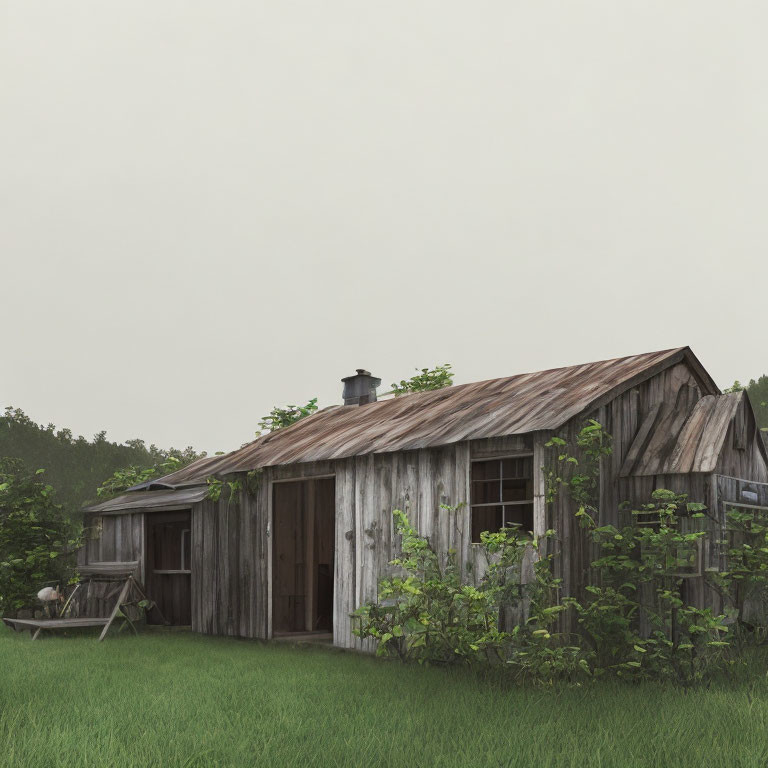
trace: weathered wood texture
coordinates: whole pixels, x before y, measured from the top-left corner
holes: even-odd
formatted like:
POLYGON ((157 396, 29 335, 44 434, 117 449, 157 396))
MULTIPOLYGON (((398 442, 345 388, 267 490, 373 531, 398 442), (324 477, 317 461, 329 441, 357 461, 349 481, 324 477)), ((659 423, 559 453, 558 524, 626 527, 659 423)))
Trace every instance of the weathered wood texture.
POLYGON ((353 636, 350 614, 364 602, 376 599, 378 580, 393 573, 389 562, 399 553, 400 539, 393 528, 392 510, 401 509, 420 533, 427 537, 443 558, 452 548, 468 581, 480 581, 486 565, 478 554, 478 546, 471 544, 469 500, 470 463, 472 459, 526 452, 533 450, 533 438, 526 436, 461 443, 443 448, 408 451, 342 460, 337 463, 336 486, 336 554, 334 643, 344 647, 371 648, 353 636))
POLYGON ((429 538, 439 552, 444 553, 454 547, 463 566, 472 561, 468 506, 456 511, 439 508, 441 504, 452 506, 468 502, 469 445, 462 443, 442 449, 427 449, 345 459, 337 463, 336 500, 336 554, 334 643, 341 646, 370 649, 370 644, 364 644, 352 635, 352 621, 348 615, 365 602, 376 599, 378 580, 392 572, 389 563, 398 552, 399 541, 393 526, 392 509, 402 509, 421 534, 429 538))
MULTIPOLYGON (((401 509, 443 556, 452 547, 469 582, 478 582, 486 566, 470 536, 470 468, 472 460, 529 452, 534 456, 534 527, 536 534, 555 529, 556 567, 566 595, 582 596, 595 552, 585 532, 576 523, 572 501, 562 492, 550 506, 545 504, 545 477, 541 467, 553 466, 553 452, 544 445, 554 432, 543 429, 527 435, 469 440, 446 445, 263 468, 249 491, 241 491, 236 500, 204 501, 192 505, 192 627, 197 632, 259 638, 272 636, 272 495, 274 482, 335 476, 334 643, 343 647, 368 648, 353 636, 351 613, 363 603, 376 598, 378 581, 391 573, 390 561, 400 550, 391 515, 393 508, 401 509), (459 510, 440 508, 465 503, 459 510)), ((620 502, 646 503, 654 489, 663 487, 688 494, 691 500, 713 503, 713 475, 700 472, 664 474, 666 466, 705 466, 713 457, 696 455, 704 442, 692 448, 679 439, 681 434, 701 434, 705 408, 697 403, 712 390, 694 363, 682 355, 678 362, 658 371, 609 400, 598 401, 592 411, 580 413, 555 431, 572 445, 587 417, 598 419, 613 438, 613 454, 602 461, 599 501, 600 523, 621 525, 620 502), (641 464, 651 474, 636 471, 641 464)), ((708 414, 726 434, 716 459, 717 472, 757 480, 768 480, 768 471, 751 412, 731 400, 726 408, 714 403, 708 414)), ((136 513, 105 518, 102 539, 87 543, 85 560, 138 559, 143 553, 143 517, 136 513)), ((690 595, 703 605, 713 600, 701 578, 689 580, 690 595)), ((530 573, 530 557, 521 571, 530 573)), ((246 474, 237 474, 245 489, 246 474)))
POLYGON ((260 638, 266 637, 267 602, 266 597, 266 550, 263 540, 265 534, 262 516, 257 516, 260 502, 267 506, 263 487, 259 487, 255 498, 245 490, 238 491, 232 499, 223 495, 219 501, 206 500, 194 506, 192 512, 192 627, 194 631, 210 634, 260 638))
MULTIPOLYGON (((729 396, 716 403, 703 394, 696 371, 682 361, 622 394, 592 413, 578 417, 556 433, 572 443, 588 416, 597 419, 612 437, 612 454, 603 460, 600 481, 600 525, 628 523, 628 513, 620 513, 620 504, 627 501, 631 509, 648 502, 654 490, 661 488, 688 495, 689 500, 715 507, 712 473, 663 470, 698 466, 717 467, 717 472, 765 482, 768 470, 752 412, 745 397, 729 396)), ((556 529, 560 555, 556 567, 557 573, 563 580, 563 594, 580 597, 591 576, 589 564, 596 554, 594 547, 575 523, 572 506, 566 494, 560 494, 547 511, 547 526, 556 529)), ((702 569, 715 566, 715 541, 719 534, 719 521, 710 518, 682 520, 683 530, 708 530, 702 553, 702 569)), ((686 581, 687 598, 693 603, 718 609, 720 599, 706 584, 704 574, 686 581)), ((539 433, 542 441, 551 433, 539 433)))
POLYGON ((144 584, 145 571, 144 566, 144 512, 133 511, 123 514, 96 516, 91 515, 86 520, 86 527, 101 519, 100 535, 95 535, 87 539, 86 544, 78 551, 78 565, 85 565, 103 562, 123 562, 138 561, 136 577, 144 584))

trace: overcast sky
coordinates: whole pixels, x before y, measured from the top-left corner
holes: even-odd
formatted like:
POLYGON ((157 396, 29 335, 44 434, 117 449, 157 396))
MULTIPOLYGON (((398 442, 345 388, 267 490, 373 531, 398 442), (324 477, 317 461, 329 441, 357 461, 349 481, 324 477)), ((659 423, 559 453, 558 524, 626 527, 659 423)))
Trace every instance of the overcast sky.
POLYGON ((341 378, 364 366, 389 384, 422 366, 452 362, 457 383, 689 344, 721 386, 768 372, 765 315, 768 167, 768 4, 716 0, 616 2, 449 0, 282 2, 165 0, 0 0, 1 95, 0 256, 2 260, 0 402, 89 437, 102 428, 117 442, 138 436, 161 445, 227 451, 252 438, 258 421, 272 406, 319 397, 321 406, 340 401, 341 378))

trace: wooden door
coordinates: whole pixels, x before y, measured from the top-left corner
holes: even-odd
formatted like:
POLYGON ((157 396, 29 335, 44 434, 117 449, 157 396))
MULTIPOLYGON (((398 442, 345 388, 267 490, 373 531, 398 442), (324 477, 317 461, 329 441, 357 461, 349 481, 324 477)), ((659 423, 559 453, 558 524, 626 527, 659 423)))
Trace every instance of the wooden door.
POLYGON ((273 535, 272 634, 304 632, 331 632, 333 624, 333 601, 335 494, 335 482, 333 478, 275 483, 273 490, 273 535))
MULTIPOLYGON (((191 512, 187 510, 170 513, 148 513, 146 517, 147 525, 147 560, 146 567, 148 596, 155 602, 166 622, 175 626, 191 626, 191 512)), ((164 623, 157 610, 149 611, 148 619, 149 623, 164 623)))

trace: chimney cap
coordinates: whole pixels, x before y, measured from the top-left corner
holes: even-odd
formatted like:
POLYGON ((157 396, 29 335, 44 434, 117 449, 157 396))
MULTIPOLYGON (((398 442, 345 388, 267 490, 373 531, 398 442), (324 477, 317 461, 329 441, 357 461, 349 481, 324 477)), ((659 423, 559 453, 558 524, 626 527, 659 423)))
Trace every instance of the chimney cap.
POLYGON ((341 379, 342 383, 343 382, 357 378, 359 376, 365 376, 374 378, 370 372, 362 368, 358 368, 355 375, 348 376, 341 379))
POLYGON ((381 383, 381 379, 372 376, 370 372, 363 368, 358 368, 355 375, 349 376, 343 378, 344 388, 342 396, 345 405, 362 405, 367 403, 376 401, 376 389, 381 383))

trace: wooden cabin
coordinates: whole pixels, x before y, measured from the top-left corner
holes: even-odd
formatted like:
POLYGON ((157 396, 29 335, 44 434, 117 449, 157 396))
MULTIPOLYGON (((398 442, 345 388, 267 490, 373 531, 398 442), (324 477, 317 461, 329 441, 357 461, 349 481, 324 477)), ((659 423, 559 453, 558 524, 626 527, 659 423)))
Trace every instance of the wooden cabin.
MULTIPOLYGON (((339 647, 362 647, 353 635, 350 614, 364 602, 376 599, 378 582, 399 550, 390 512, 399 507, 441 553, 454 548, 470 581, 483 575, 475 543, 481 531, 516 523, 537 534, 555 528, 561 554, 556 561, 565 594, 579 594, 587 578, 590 556, 585 534, 576 523, 567 493, 545 502, 545 469, 554 459, 545 444, 554 434, 572 442, 587 419, 596 418, 613 438, 613 454, 603 459, 600 472, 600 523, 618 523, 620 502, 645 503, 654 488, 667 487, 709 505, 716 529, 728 503, 749 498, 768 505, 768 456, 745 393, 723 394, 688 347, 456 386, 435 391, 376 400, 378 380, 363 370, 345 380, 344 405, 332 406, 225 455, 206 458, 88 510, 97 533, 81 551, 81 562, 139 561, 139 577, 168 620, 202 633, 267 639, 283 634, 328 632, 339 647), (212 476, 225 481, 224 491, 216 502, 210 498, 208 480, 212 476)), ((701 569, 717 565, 719 555, 713 534, 707 541, 689 585, 694 598, 707 601, 701 569)))

